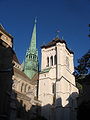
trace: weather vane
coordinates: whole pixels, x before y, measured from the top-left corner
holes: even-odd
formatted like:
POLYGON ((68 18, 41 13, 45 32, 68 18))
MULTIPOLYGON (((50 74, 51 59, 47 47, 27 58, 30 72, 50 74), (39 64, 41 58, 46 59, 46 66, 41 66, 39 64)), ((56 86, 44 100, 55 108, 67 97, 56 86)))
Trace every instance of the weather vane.
POLYGON ((56 38, 60 38, 59 37, 60 30, 57 30, 56 33, 56 38))

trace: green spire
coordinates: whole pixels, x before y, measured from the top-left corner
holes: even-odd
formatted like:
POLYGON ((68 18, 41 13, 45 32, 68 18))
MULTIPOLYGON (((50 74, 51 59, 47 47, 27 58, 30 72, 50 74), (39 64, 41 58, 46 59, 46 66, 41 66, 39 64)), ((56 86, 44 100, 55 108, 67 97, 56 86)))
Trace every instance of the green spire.
POLYGON ((37 20, 35 19, 34 27, 33 30, 32 34, 31 41, 29 48, 26 53, 26 55, 24 65, 24 73, 31 79, 32 79, 34 75, 38 72, 38 52, 36 46, 36 26, 37 20))
POLYGON ((30 48, 28 49, 35 50, 36 48, 36 25, 37 21, 35 17, 35 22, 33 31, 31 39, 30 48))

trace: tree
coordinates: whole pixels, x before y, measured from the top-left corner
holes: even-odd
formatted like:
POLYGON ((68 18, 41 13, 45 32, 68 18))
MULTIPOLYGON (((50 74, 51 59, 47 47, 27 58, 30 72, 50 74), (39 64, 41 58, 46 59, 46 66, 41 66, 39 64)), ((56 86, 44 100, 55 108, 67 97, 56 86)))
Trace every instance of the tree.
POLYGON ((75 71, 77 75, 84 75, 88 74, 86 75, 90 74, 90 50, 79 59, 78 60, 78 64, 80 64, 76 67, 75 68, 76 71, 75 71))
POLYGON ((79 66, 75 67, 75 72, 74 73, 76 81, 76 84, 79 90, 82 89, 82 82, 87 79, 87 76, 90 76, 90 50, 87 50, 89 51, 85 54, 79 59, 78 60, 78 65, 79 66))

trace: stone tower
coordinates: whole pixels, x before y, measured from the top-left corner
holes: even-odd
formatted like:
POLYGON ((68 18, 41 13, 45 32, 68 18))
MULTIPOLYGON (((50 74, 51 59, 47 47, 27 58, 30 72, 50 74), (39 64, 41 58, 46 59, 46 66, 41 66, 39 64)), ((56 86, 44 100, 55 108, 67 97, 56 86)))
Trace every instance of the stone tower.
POLYGON ((32 35, 31 40, 31 42, 29 48, 26 53, 24 65, 24 72, 31 80, 32 78, 38 71, 38 52, 36 48, 36 22, 37 22, 35 18, 35 21, 32 35))
POLYGON ((63 40, 57 37, 52 41, 47 44, 48 45, 43 45, 42 48, 42 57, 41 68, 41 72, 39 78, 39 100, 42 101, 42 111, 41 109, 42 116, 46 117, 49 120, 76 120, 76 113, 75 109, 77 106, 76 102, 76 98, 78 94, 78 89, 76 88, 74 75, 73 74, 74 70, 73 57, 73 53, 67 46, 66 42, 63 40))

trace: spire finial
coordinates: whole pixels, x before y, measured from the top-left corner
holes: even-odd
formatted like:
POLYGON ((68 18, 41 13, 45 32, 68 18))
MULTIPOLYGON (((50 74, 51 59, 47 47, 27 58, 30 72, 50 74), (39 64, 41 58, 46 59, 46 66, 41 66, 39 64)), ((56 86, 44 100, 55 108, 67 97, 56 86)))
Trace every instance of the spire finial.
POLYGON ((36 25, 37 19, 35 17, 34 23, 35 21, 34 26, 31 39, 30 45, 29 49, 34 50, 36 50, 36 25))
POLYGON ((37 15, 35 18, 35 25, 37 22, 37 15))

